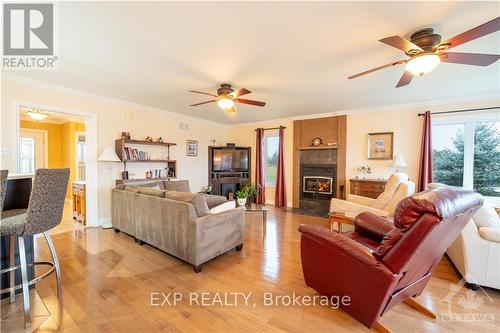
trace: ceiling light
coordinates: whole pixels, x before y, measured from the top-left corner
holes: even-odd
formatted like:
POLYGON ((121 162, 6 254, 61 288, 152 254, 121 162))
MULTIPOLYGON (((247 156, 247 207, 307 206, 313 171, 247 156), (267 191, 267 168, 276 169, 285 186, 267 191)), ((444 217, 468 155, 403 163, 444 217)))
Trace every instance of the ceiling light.
POLYGON ((49 116, 50 115, 40 112, 42 111, 37 110, 35 111, 28 111, 26 114, 32 118, 34 120, 39 121, 43 120, 49 116))
POLYGON ((437 54, 433 53, 424 53, 414 57, 407 62, 406 66, 406 70, 415 76, 418 75, 422 76, 430 72, 434 69, 440 64, 441 60, 437 54))
POLYGON ((218 106, 224 110, 228 110, 232 108, 234 105, 234 101, 230 98, 224 95, 223 95, 221 96, 220 96, 217 102, 218 106))

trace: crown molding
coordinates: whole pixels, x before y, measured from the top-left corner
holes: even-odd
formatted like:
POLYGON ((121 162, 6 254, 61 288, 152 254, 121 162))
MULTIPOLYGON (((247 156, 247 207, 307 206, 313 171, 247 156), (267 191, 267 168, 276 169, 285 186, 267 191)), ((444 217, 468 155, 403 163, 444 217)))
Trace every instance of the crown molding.
POLYGON ((201 118, 186 115, 174 112, 140 104, 88 92, 45 82, 31 79, 24 78, 24 77, 8 73, 2 73, 1 78, 3 80, 29 85, 35 87, 54 91, 82 98, 91 99, 122 106, 128 108, 145 111, 158 113, 171 116, 179 120, 192 120, 205 122, 214 125, 227 128, 229 125, 201 118))

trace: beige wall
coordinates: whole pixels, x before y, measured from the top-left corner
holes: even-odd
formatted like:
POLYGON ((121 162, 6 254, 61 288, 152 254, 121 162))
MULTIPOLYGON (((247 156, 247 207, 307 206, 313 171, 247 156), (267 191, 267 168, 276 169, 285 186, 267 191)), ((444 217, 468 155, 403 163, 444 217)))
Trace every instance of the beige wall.
MULTIPOLYGON (((10 80, 2 79, 1 120, 1 168, 7 168, 12 172, 16 172, 17 164, 14 157, 17 150, 15 130, 16 124, 16 102, 35 103, 62 109, 76 110, 94 113, 97 115, 97 154, 101 153, 106 146, 114 146, 114 140, 120 137, 121 130, 130 132, 133 138, 143 139, 148 135, 156 138, 160 136, 167 141, 175 142, 179 145, 171 149, 171 159, 177 159, 178 179, 189 179, 192 191, 197 191, 208 183, 208 149, 211 139, 215 139, 219 145, 227 142, 227 127, 213 122, 193 118, 120 103, 66 92, 10 80), (197 157, 186 157, 186 139, 198 140, 199 146, 199 153, 197 157), (178 130, 178 121, 189 123, 189 130, 178 130), (131 120, 127 120, 124 114, 125 110, 131 112, 131 120)), ((99 223, 106 223, 109 215, 109 183, 107 165, 103 163, 98 163, 98 181, 99 223)), ((141 165, 137 164, 128 170, 136 173, 136 177, 141 178, 147 168, 152 169, 159 166, 152 163, 141 165)), ((121 175, 122 165, 117 163, 113 164, 112 175, 113 180, 121 175)), ((88 156, 89 160, 95 161, 98 156, 88 156)))
MULTIPOLYGON (((289 119, 280 119, 271 121, 250 123, 232 126, 228 131, 228 142, 233 142, 240 146, 250 146, 252 149, 252 157, 251 166, 252 182, 255 183, 255 156, 256 142, 255 129, 260 127, 265 128, 270 128, 277 127, 281 125, 287 127, 284 131, 285 135, 284 140, 285 179, 287 196, 287 204, 290 208, 292 205, 292 184, 293 162, 293 121, 289 119)), ((274 204, 275 191, 274 187, 266 188, 266 204, 274 204)))

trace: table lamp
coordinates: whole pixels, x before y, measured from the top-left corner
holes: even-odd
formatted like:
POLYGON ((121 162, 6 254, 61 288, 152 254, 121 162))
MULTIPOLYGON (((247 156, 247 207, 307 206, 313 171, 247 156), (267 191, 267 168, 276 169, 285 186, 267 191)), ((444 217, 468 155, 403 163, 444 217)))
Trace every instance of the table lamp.
POLYGON ((397 154, 394 159, 392 164, 393 165, 391 166, 396 168, 396 173, 399 173, 399 168, 406 167, 407 167, 407 164, 403 157, 401 155, 397 154))

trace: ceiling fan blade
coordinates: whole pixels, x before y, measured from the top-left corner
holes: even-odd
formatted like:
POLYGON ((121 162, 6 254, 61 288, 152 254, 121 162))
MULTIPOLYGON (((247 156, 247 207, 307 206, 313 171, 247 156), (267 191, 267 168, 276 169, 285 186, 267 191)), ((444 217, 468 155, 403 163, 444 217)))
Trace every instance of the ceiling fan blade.
POLYGON ((413 77, 413 76, 410 72, 406 71, 405 72, 397 84, 396 87, 397 88, 408 85, 411 81, 413 77))
POLYGON ((250 94, 251 92, 251 91, 245 88, 241 88, 229 94, 231 96, 235 98, 236 98, 243 95, 250 94))
POLYGON ((389 67, 401 64, 407 62, 404 60, 400 60, 402 61, 399 61, 388 64, 371 69, 354 75, 348 77, 348 79, 352 79, 380 70, 389 67))
POLYGON ((203 102, 190 105, 191 106, 195 106, 211 103, 218 101, 216 100, 209 100, 211 101, 207 101, 203 102))
POLYGON ((210 93, 203 92, 191 90, 189 92, 201 94, 208 95, 214 97, 218 97, 217 95, 210 93))
POLYGON ((494 32, 500 30, 500 17, 497 18, 476 27, 440 43, 440 45, 449 44, 448 48, 451 48, 489 34, 494 32))
POLYGON ((500 55, 486 54, 467 53, 451 52, 447 52, 443 58, 442 56, 442 62, 453 63, 470 65, 481 66, 487 66, 495 62, 500 59, 500 55))
POLYGON ((234 101, 239 103, 246 104, 263 107, 266 103, 264 102, 252 100, 237 98, 235 98, 234 101))
POLYGON ((381 42, 389 45, 404 51, 405 53, 409 53, 410 50, 424 51, 420 47, 409 41, 399 36, 391 36, 378 40, 381 42))

